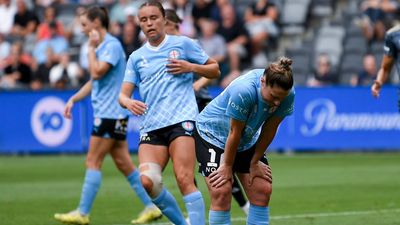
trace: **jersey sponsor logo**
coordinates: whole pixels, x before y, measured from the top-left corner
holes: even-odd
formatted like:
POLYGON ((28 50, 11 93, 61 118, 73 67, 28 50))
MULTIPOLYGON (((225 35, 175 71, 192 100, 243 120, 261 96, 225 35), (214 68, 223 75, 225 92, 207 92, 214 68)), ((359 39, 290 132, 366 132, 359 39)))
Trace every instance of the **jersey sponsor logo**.
POLYGON ((241 113, 242 114, 247 115, 248 111, 248 110, 243 108, 234 102, 232 101, 230 101, 229 104, 233 109, 241 113))
POLYGON ((180 54, 178 50, 173 50, 168 53, 169 57, 170 58, 175 59, 179 59, 180 54))
POLYGON ((45 146, 54 147, 58 146, 62 144, 67 140, 71 133, 72 127, 72 122, 62 116, 65 108, 65 103, 61 98, 53 97, 46 97, 37 102, 33 109, 31 116, 31 127, 33 134, 38 141, 45 146))
POLYGON ((183 122, 182 121, 182 126, 185 130, 189 132, 193 131, 194 127, 194 126, 193 122, 187 121, 183 122))

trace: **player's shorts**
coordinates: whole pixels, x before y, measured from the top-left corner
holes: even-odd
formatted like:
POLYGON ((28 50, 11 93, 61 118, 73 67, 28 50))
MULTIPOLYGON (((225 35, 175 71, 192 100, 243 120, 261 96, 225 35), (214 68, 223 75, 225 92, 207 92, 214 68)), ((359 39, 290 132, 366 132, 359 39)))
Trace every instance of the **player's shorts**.
MULTIPOLYGON (((196 157, 199 164, 199 168, 198 172, 202 174, 203 176, 208 177, 212 172, 216 171, 219 167, 221 162, 221 158, 224 153, 224 150, 216 146, 211 144, 206 141, 200 136, 195 129, 194 133, 196 152, 196 157)), ((255 152, 255 145, 249 149, 241 152, 237 152, 233 166, 233 172, 244 173, 249 173, 250 163, 253 156, 255 152)), ((265 155, 259 160, 264 164, 268 165, 268 161, 265 155)))
POLYGON ((142 144, 149 144, 156 145, 169 146, 172 141, 178 137, 182 136, 186 136, 193 137, 194 123, 194 121, 184 121, 179 123, 169 126, 145 133, 140 137, 140 141, 139 145, 142 144))
POLYGON ((111 138, 117 140, 126 140, 127 132, 128 121, 128 117, 122 119, 118 119, 94 118, 93 127, 91 135, 100 137, 105 138, 111 138))

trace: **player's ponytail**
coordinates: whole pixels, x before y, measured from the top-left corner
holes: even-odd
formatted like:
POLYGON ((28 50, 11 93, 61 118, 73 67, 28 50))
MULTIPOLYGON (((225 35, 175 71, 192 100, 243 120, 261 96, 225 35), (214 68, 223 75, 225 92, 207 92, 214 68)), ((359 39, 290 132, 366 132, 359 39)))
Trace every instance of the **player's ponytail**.
POLYGON ((276 62, 271 63, 266 69, 265 68, 264 74, 267 85, 268 85, 272 86, 277 85, 285 90, 288 90, 292 88, 294 83, 291 66, 292 62, 292 60, 286 57, 282 57, 276 62))
POLYGON ((109 20, 108 11, 105 7, 101 6, 92 6, 94 7, 90 7, 87 11, 87 17, 90 21, 94 21, 96 18, 100 20, 101 21, 101 25, 108 30, 109 26, 109 20))

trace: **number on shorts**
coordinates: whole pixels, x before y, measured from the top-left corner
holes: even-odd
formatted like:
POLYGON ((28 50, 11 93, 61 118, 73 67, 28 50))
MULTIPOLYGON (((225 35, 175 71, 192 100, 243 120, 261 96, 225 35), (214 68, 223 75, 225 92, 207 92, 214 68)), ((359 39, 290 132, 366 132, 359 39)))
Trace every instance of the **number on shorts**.
POLYGON ((210 148, 208 151, 209 151, 210 155, 210 160, 207 164, 208 167, 216 167, 218 166, 216 162, 215 163, 216 159, 216 154, 215 150, 210 148))

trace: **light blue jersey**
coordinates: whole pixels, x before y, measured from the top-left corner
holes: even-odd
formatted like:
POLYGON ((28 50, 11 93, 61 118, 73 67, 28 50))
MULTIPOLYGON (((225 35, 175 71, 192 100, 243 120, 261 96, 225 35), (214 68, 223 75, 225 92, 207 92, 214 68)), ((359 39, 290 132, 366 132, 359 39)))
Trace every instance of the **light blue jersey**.
POLYGON ((169 74, 167 71, 168 58, 173 58, 187 61, 198 64, 205 64, 209 58, 197 43, 190 39, 184 36, 180 36, 166 35, 164 40, 158 47, 154 47, 147 43, 137 50, 132 53, 128 61, 124 81, 132 83, 139 88, 139 92, 142 99, 148 107, 148 110, 142 121, 141 134, 175 124, 183 121, 190 120, 194 121, 198 113, 198 110, 192 85, 193 77, 193 73, 187 73, 176 75, 169 74))
POLYGON ((100 80, 92 80, 92 92, 91 94, 94 117, 98 118, 119 119, 127 117, 128 111, 124 109, 119 105, 118 100, 126 64, 126 58, 122 47, 119 40, 107 33, 102 43, 96 48, 96 54, 98 61, 106 62, 111 65, 109 70, 100 80))
POLYGON ((257 141, 260 134, 261 128, 265 121, 272 116, 284 117, 293 113, 294 99, 295 94, 293 89, 290 93, 281 103, 278 107, 270 107, 268 103, 263 100, 261 96, 261 79, 264 69, 255 69, 240 77, 233 81, 223 92, 207 105, 207 106, 199 115, 196 120, 196 127, 201 137, 208 142, 224 150, 230 128, 230 119, 233 118, 237 120, 246 122, 245 129, 243 132, 239 146, 238 151, 245 151, 254 145, 257 141))

